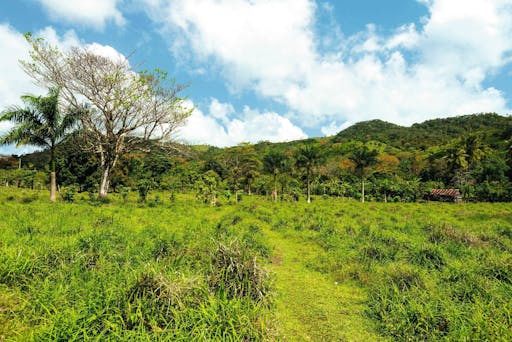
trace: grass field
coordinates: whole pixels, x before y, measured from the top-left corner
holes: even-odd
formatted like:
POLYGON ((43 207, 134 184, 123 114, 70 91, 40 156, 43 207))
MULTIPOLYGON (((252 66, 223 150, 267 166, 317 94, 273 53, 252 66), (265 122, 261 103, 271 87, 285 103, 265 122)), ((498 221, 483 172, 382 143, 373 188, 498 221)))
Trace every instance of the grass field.
POLYGON ((32 341, 47 340, 249 341, 272 340, 299 341, 437 340, 512 340, 512 209, 510 204, 369 203, 317 198, 311 203, 273 203, 261 197, 245 196, 240 203, 211 207, 195 202, 193 196, 179 195, 174 203, 161 192, 156 202, 154 194, 143 205, 130 196, 126 201, 113 194, 109 203, 98 203, 81 193, 74 203, 48 203, 46 193, 0 187, 0 340, 32 341))

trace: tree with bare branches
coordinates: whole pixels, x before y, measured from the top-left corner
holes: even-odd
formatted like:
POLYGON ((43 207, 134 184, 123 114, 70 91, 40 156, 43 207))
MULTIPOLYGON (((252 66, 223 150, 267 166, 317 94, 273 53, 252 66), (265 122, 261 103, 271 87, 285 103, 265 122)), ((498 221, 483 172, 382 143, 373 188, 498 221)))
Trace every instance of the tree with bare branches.
POLYGON ((26 38, 31 45, 30 60, 20 62, 23 70, 40 85, 59 87, 63 100, 71 107, 81 110, 80 122, 85 144, 84 149, 98 153, 101 167, 101 178, 99 192, 100 197, 107 196, 111 175, 122 154, 137 148, 147 148, 153 143, 164 142, 168 147, 172 141, 172 134, 183 124, 191 113, 191 109, 184 106, 184 99, 178 95, 186 87, 176 84, 164 71, 158 70, 151 72, 135 72, 126 58, 120 54, 111 56, 99 53, 90 46, 82 47, 74 47, 66 51, 62 51, 43 40, 27 33, 26 38))

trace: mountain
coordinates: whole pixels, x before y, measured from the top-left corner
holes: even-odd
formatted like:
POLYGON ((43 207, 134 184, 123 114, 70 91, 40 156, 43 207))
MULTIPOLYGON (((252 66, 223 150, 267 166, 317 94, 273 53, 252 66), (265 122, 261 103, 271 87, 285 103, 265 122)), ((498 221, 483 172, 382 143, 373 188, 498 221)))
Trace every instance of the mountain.
POLYGON ((409 150, 414 149, 424 150, 431 146, 444 144, 456 138, 461 138, 470 134, 476 134, 481 135, 488 144, 493 145, 497 144, 501 140, 509 138, 512 134, 512 116, 501 116, 495 113, 486 113, 430 120, 420 123, 414 124, 409 127, 404 127, 380 120, 373 120, 358 123, 341 131, 333 137, 333 141, 339 143, 346 142, 350 140, 356 140, 365 142, 371 140, 379 141, 397 148, 409 150))

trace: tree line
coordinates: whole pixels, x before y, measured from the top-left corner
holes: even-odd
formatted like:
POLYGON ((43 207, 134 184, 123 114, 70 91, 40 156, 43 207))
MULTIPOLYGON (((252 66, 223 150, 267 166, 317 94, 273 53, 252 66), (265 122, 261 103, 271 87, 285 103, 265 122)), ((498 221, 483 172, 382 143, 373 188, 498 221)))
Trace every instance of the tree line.
MULTIPOLYGON (((425 150, 400 150, 380 142, 351 140, 344 142, 334 142, 334 138, 320 138, 294 142, 274 144, 265 142, 254 144, 246 143, 224 149, 208 146, 183 146, 170 154, 168 149, 154 146, 150 152, 134 151, 122 155, 111 177, 111 189, 119 193, 129 189, 136 191, 166 190, 172 193, 185 192, 197 194, 198 200, 215 205, 222 198, 237 201, 248 195, 264 195, 273 201, 294 201, 300 198, 311 202, 311 195, 354 198, 361 201, 406 202, 421 200, 425 194, 436 188, 459 188, 466 200, 493 201, 510 201, 512 197, 511 170, 512 160, 506 139, 501 146, 489 146, 482 135, 468 135, 451 140, 448 144, 432 146, 425 150)), ((76 187, 78 191, 97 191, 101 177, 100 160, 96 154, 83 152, 80 147, 81 135, 70 136, 57 148, 55 164, 60 186, 76 187)), ((44 169, 49 157, 48 151, 23 156, 25 169, 44 169)))

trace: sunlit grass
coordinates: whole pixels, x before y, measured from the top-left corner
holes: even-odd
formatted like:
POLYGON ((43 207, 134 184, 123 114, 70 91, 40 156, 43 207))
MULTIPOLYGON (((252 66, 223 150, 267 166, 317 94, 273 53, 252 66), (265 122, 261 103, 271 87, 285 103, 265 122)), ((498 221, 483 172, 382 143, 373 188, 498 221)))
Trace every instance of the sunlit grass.
POLYGON ((274 203, 262 197, 246 196, 237 204, 221 198, 219 208, 198 203, 192 194, 179 194, 173 202, 166 193, 151 193, 144 204, 132 193, 125 199, 113 193, 108 202, 99 202, 87 194, 77 194, 74 203, 49 203, 46 193, 0 187, 0 340, 199 340, 316 340, 321 341, 356 340, 511 340, 512 328, 512 211, 508 204, 372 203, 317 198, 309 205, 304 202, 274 203))

